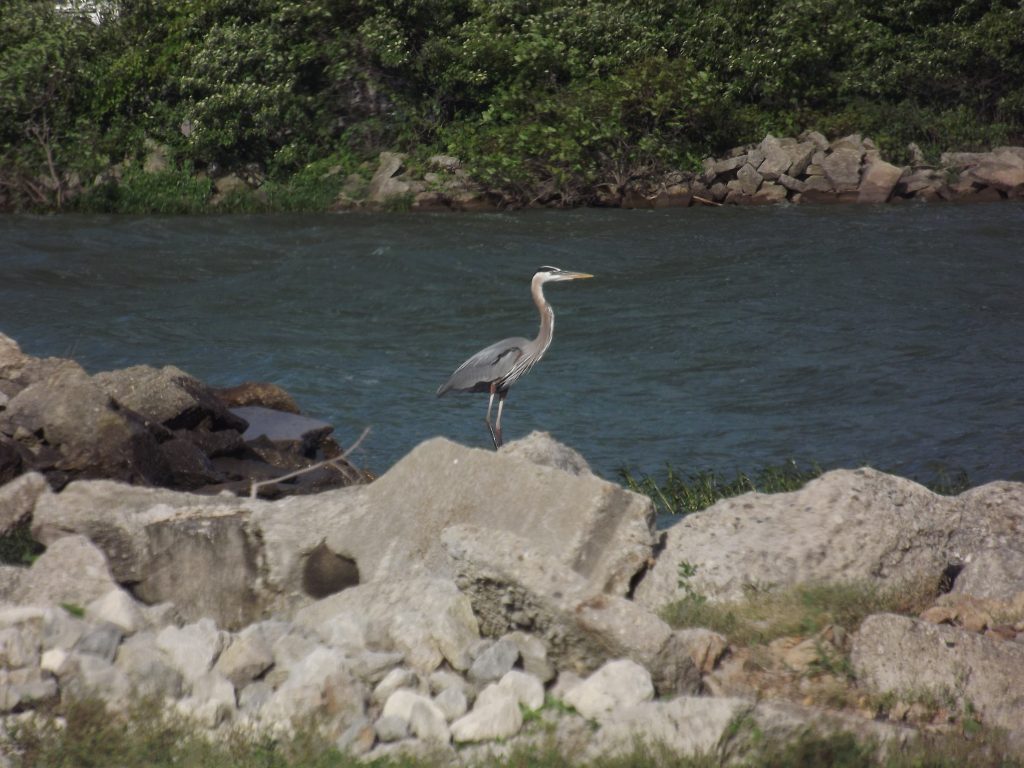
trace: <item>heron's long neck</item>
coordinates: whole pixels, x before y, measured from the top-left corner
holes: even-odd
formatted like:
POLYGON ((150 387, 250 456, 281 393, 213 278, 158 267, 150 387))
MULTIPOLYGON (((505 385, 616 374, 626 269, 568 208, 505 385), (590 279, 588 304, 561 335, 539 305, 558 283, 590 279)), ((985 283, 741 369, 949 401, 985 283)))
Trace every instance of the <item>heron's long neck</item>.
POLYGON ((531 290, 532 296, 540 314, 540 327, 538 335, 535 341, 539 351, 539 355, 543 355, 550 344, 553 336, 554 322, 554 314, 553 310, 544 297, 542 281, 535 279, 532 283, 531 290))

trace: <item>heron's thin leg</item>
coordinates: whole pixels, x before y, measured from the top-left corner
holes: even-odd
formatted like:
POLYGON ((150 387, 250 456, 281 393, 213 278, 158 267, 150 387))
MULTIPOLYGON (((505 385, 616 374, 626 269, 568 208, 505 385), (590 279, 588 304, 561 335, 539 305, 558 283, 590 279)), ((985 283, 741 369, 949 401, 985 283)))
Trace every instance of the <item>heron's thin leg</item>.
MULTIPOLYGON (((491 383, 490 390, 490 395, 488 405, 487 414, 485 418, 485 422, 490 433, 496 449, 500 446, 500 425, 498 437, 495 435, 495 431, 491 423, 490 418, 494 397, 496 390, 496 386, 491 383)), ((499 425, 500 423, 500 411, 501 405, 499 400, 499 425)))
POLYGON ((501 419, 504 403, 507 396, 507 391, 499 393, 499 401, 495 431, 496 433, 495 445, 498 449, 502 444, 502 440, 501 419))

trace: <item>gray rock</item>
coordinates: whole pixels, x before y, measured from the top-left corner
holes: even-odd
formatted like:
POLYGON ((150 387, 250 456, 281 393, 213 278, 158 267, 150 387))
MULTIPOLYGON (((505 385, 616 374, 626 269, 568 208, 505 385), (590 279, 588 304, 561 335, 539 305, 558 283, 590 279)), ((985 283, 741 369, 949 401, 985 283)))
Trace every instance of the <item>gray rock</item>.
POLYGON ((858 202, 870 204, 884 203, 888 202, 906 169, 897 167, 887 162, 879 160, 870 163, 865 167, 858 195, 858 202))
POLYGON ((368 198, 371 202, 382 203, 393 197, 399 197, 410 192, 409 183, 396 177, 402 167, 404 155, 391 152, 381 152, 379 158, 379 165, 370 182, 368 193, 368 198))
POLYGON ((222 723, 231 719, 236 711, 235 687, 226 678, 214 672, 208 672, 194 681, 192 687, 192 695, 178 703, 178 709, 207 728, 215 728, 222 723))
POLYGON ((125 712, 134 700, 134 686, 123 669, 100 657, 72 652, 68 657, 60 677, 61 696, 73 699, 98 699, 114 712, 125 712))
POLYGON ((404 654, 406 663, 417 671, 429 672, 446 660, 454 669, 465 670, 470 666, 469 647, 479 638, 479 630, 469 601, 449 580, 420 578, 364 584, 326 598, 299 610, 295 616, 295 625, 317 632, 334 617, 344 613, 361 623, 369 647, 381 650, 398 650, 404 654))
POLYGON ((170 659, 157 645, 155 632, 142 632, 127 638, 118 649, 114 664, 132 683, 137 694, 144 697, 150 696, 158 699, 179 698, 183 691, 183 676, 171 663, 170 659))
POLYGON ((374 727, 377 739, 383 743, 389 743, 398 741, 407 738, 409 734, 409 720, 393 715, 384 715, 376 720, 374 727))
POLYGON ((108 477, 146 483, 159 483, 167 477, 168 469, 161 458, 156 440, 142 422, 122 409, 83 371, 73 368, 62 368, 43 380, 30 385, 11 398, 5 410, 0 413, 0 431, 13 435, 18 428, 30 434, 41 434, 44 441, 59 451, 59 457, 53 465, 54 470, 72 475, 86 471, 108 477))
POLYGON ((429 700, 419 701, 414 703, 411 710, 409 723, 411 732, 419 739, 431 743, 448 744, 451 740, 451 735, 445 714, 436 704, 429 700))
POLYGON ((688 586, 713 600, 738 600, 743 598, 745 585, 754 584, 764 588, 802 583, 871 580, 889 584, 932 579, 937 583, 947 566, 964 562, 971 553, 1012 543, 1016 526, 1024 526, 1024 484, 993 483, 952 498, 936 495, 914 482, 869 469, 831 471, 795 492, 770 495, 751 493, 718 502, 709 509, 687 517, 667 532, 664 551, 636 589, 634 600, 656 611, 683 596, 678 584, 679 565, 686 563, 697 569, 688 586))
POLYGON ((331 424, 317 419, 254 405, 232 408, 231 413, 249 423, 242 436, 244 440, 249 441, 264 436, 272 441, 283 441, 297 443, 302 453, 314 449, 335 429, 331 424))
POLYGON ((107 623, 116 627, 125 635, 130 635, 144 628, 148 623, 138 603, 123 589, 117 588, 94 600, 85 607, 85 617, 90 621, 107 623))
POLYGON ((259 625, 255 625, 236 635, 221 653, 212 670, 228 680, 237 688, 242 688, 272 666, 274 662, 274 656, 271 647, 259 629, 259 625))
POLYGON ((518 649, 522 666, 525 672, 536 677, 544 684, 555 678, 556 670, 548 659, 547 648, 541 639, 531 634, 520 631, 516 631, 504 636, 513 641, 518 649))
POLYGON ((58 648, 69 652, 88 628, 87 623, 80 618, 71 614, 64 607, 58 607, 42 612, 42 646, 44 650, 58 648))
POLYGON ((397 717, 409 724, 414 706, 418 703, 432 703, 428 697, 411 689, 399 689, 392 692, 387 699, 382 709, 382 715, 397 717))
POLYGON ((210 671, 229 641, 227 633, 217 629, 216 624, 210 619, 204 619, 180 628, 170 626, 166 627, 157 634, 156 641, 157 647, 167 654, 173 667, 179 671, 187 682, 191 684, 210 671))
POLYGON ((447 525, 466 523, 519 534, 609 592, 624 595, 634 574, 647 563, 653 544, 653 508, 649 499, 587 474, 574 476, 512 455, 464 447, 437 437, 420 445, 369 486, 319 494, 315 500, 294 497, 253 510, 266 542, 270 571, 298 574, 301 567, 294 553, 313 550, 326 530, 328 548, 356 560, 363 582, 423 575, 444 575, 449 567, 438 537, 447 525), (279 552, 278 541, 288 551, 279 552))
POLYGON ((859 682, 870 690, 880 693, 893 693, 911 698, 926 693, 943 699, 952 699, 960 708, 970 703, 986 725, 1013 730, 1021 729, 1021 713, 1024 708, 1024 644, 996 640, 956 627, 932 624, 903 616, 882 614, 868 617, 854 636, 851 660, 859 682))
POLYGON ((787 188, 781 184, 779 184, 769 181, 765 181, 760 187, 757 192, 752 195, 749 202, 758 205, 775 204, 785 202, 787 198, 787 188))
POLYGON ((414 689, 418 686, 419 678, 411 669, 397 668, 391 670, 378 684, 374 689, 371 696, 371 701, 378 704, 383 704, 388 701, 392 694, 401 689, 414 689))
POLYGON ((741 192, 746 195, 753 195, 760 187, 764 177, 750 164, 745 164, 737 170, 737 179, 739 182, 741 192))
POLYGON ((67 536, 52 543, 23 576, 14 594, 14 601, 21 604, 31 604, 47 606, 65 603, 82 607, 118 587, 112 578, 104 553, 83 536, 67 536))
POLYGON ((575 450, 557 441, 547 432, 535 431, 523 438, 504 444, 498 452, 521 458, 539 465, 554 468, 573 475, 591 474, 591 468, 583 456, 575 450))
POLYGON ((24 624, 17 626, 11 626, 0 629, 0 668, 11 669, 36 666, 40 663, 41 641, 41 632, 39 627, 24 624))
POLYGON ((79 654, 87 654, 101 658, 109 662, 113 662, 119 646, 124 635, 120 627, 104 622, 91 627, 85 632, 74 646, 73 651, 79 654))
POLYGON ((51 492, 43 475, 37 472, 30 472, 19 476, 4 484, 0 485, 0 536, 6 536, 16 527, 31 516, 39 498, 51 492))
POLYGON ((751 712, 754 703, 743 699, 682 696, 668 701, 644 702, 618 710, 614 716, 603 720, 587 747, 587 753, 594 758, 601 757, 612 758, 634 753, 638 742, 650 745, 661 745, 672 754, 682 757, 714 755, 726 738, 729 728, 751 712))
POLYGON ((532 675, 516 670, 511 670, 500 679, 499 686, 512 692, 516 697, 520 705, 530 710, 538 710, 544 705, 544 687, 541 681, 532 675))
POLYGON ((261 715, 265 722, 291 724, 298 724, 314 716, 323 716, 333 723, 337 735, 359 718, 364 716, 368 691, 352 672, 343 653, 339 650, 320 647, 315 649, 306 657, 292 665, 287 678, 261 710, 261 715))
POLYGON ((540 552, 527 542, 509 534, 466 526, 452 526, 441 536, 453 561, 459 586, 469 597, 485 634, 496 636, 525 626, 545 641, 549 655, 559 668, 582 672, 594 670, 610 659, 627 657, 650 669, 660 693, 675 693, 694 690, 699 686, 699 672, 667 624, 632 601, 599 592, 579 574, 540 552))
POLYGON ((450 730, 453 738, 456 742, 472 742, 508 738, 518 733, 522 726, 522 716, 517 699, 514 693, 495 684, 491 684, 484 689, 477 698, 472 711, 452 723, 450 730))
POLYGON ((1002 548, 981 551, 970 559, 956 579, 952 591, 953 593, 971 595, 975 597, 1011 602, 1020 592, 1024 592, 1024 552, 1017 549, 1002 548))
POLYGON ((262 708, 273 696, 274 690, 270 684, 262 680, 258 680, 248 684, 238 692, 238 706, 239 710, 245 713, 258 713, 262 708))
POLYGON ((43 675, 38 668, 24 668, 22 669, 0 669, 0 712, 10 712, 24 708, 33 708, 47 702, 55 701, 58 696, 58 682, 48 675, 43 675))
POLYGON ((206 421, 213 430, 230 429, 242 431, 247 427, 244 419, 234 416, 207 386, 187 373, 173 366, 157 368, 145 364, 97 374, 91 378, 104 392, 122 405, 141 415, 148 422, 165 426, 169 429, 191 429, 206 421))
POLYGON ((488 647, 475 659, 468 672, 468 678, 475 683, 479 684, 497 681, 512 669, 519 658, 519 649, 515 641, 509 638, 503 638, 488 647))
POLYGON ((582 716, 589 718, 598 718, 606 715, 621 707, 629 707, 653 699, 654 689, 650 674, 645 668, 627 659, 608 662, 580 684, 568 692, 565 698, 565 702, 576 709, 582 716))
POLYGON ((864 151, 844 146, 836 149, 825 157, 821 164, 826 177, 836 192, 856 191, 860 183, 860 172, 864 151))
POLYGON ((375 726, 366 716, 356 719, 338 738, 335 742, 335 747, 343 754, 350 756, 357 756, 364 755, 372 749, 376 738, 375 726))
POLYGON ((447 687, 435 696, 434 702, 444 715, 447 721, 451 722, 463 716, 468 710, 468 700, 466 695, 463 690, 457 687, 447 687))
POLYGON ((818 148, 812 141, 806 141, 790 145, 783 145, 782 149, 786 152, 790 160, 788 175, 794 178, 798 178, 806 172, 812 158, 818 148))
POLYGON ((789 153, 774 136, 768 135, 761 141, 760 148, 764 156, 763 162, 757 167, 757 171, 767 180, 776 180, 789 171, 793 161, 789 153))
POLYGON ((836 139, 830 143, 829 148, 834 152, 844 150, 864 151, 866 147, 863 137, 859 134, 852 134, 836 139))

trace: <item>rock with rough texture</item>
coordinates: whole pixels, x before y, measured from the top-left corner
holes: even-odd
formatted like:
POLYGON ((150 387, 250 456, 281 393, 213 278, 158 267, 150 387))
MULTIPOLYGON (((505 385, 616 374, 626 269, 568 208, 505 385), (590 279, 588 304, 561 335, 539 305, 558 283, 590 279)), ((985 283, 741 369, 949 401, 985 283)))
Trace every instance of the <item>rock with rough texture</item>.
POLYGON ((512 638, 505 637, 492 644, 476 657, 468 671, 468 678, 478 684, 494 682, 500 679, 511 670, 519 658, 519 648, 512 638))
POLYGON ((367 197, 369 201, 376 203, 384 203, 390 198, 402 196, 409 193, 410 189, 409 183, 398 178, 404 159, 404 154, 390 152, 381 152, 379 158, 379 165, 370 182, 367 197))
POLYGON ((452 723, 450 730, 453 738, 456 742, 471 742, 507 738, 519 732, 523 722, 518 700, 514 693, 495 684, 491 684, 482 691, 477 698, 472 711, 452 723))
POLYGON ((793 162, 792 158, 776 137, 769 135, 761 141, 760 148, 764 155, 764 159, 757 169, 765 179, 775 181, 782 175, 788 172, 793 162))
POLYGON ((511 670, 503 676, 499 682, 499 687, 504 688, 514 693, 521 706, 531 710, 538 710, 544 705, 544 687, 541 681, 534 676, 518 670, 511 670))
POLYGON ((139 696, 151 696, 158 699, 180 697, 184 687, 184 679, 180 671, 175 668, 167 654, 158 647, 155 632, 142 632, 126 639, 117 650, 115 665, 135 685, 139 696))
POLYGON ((157 647, 166 653, 171 663, 182 675, 189 685, 210 671, 217 659, 228 643, 228 634, 216 628, 215 622, 209 619, 204 619, 180 628, 172 626, 165 627, 158 634, 156 640, 157 647))
POLYGON ((148 422, 165 426, 169 429, 191 429, 206 421, 213 430, 228 429, 243 431, 247 425, 244 420, 231 414, 227 408, 206 385, 175 366, 156 368, 145 364, 97 374, 92 379, 104 392, 123 406, 139 414, 148 422))
POLYGON ((901 178, 906 170, 884 161, 879 160, 870 163, 865 167, 860 187, 858 193, 858 203, 875 204, 888 202, 901 178))
POLYGON ((340 615, 346 615, 360 626, 369 647, 384 650, 395 649, 405 654, 406 663, 418 671, 430 672, 446 660, 456 670, 467 670, 471 664, 470 647, 479 637, 478 625, 468 598, 459 592, 452 582, 441 579, 420 578, 365 584, 328 597, 299 610, 295 617, 295 625, 319 633, 326 641, 325 630, 331 620, 340 615))
POLYGON ((144 628, 148 623, 139 605, 125 590, 117 588, 96 599, 86 606, 85 615, 90 621, 107 622, 117 627, 126 635, 130 635, 144 628))
POLYGON ((913 482, 870 469, 831 471, 794 492, 770 495, 750 493, 720 501, 707 510, 688 516, 667 532, 665 548, 636 590, 634 600, 655 611, 684 596, 679 586, 679 566, 685 563, 697 569, 688 586, 713 600, 742 600, 745 585, 754 584, 767 588, 809 582, 836 582, 868 579, 888 584, 924 580, 938 582, 947 566, 963 562, 972 552, 1009 543, 1024 524, 1024 484, 994 483, 951 498, 940 496, 913 482))
POLYGON ((860 183, 860 176, 861 162, 864 154, 863 150, 843 145, 826 156, 822 163, 824 174, 836 192, 856 191, 860 183))
POLYGON ((30 517, 39 498, 51 492, 43 475, 36 472, 31 472, 20 476, 0 486, 0 536, 8 535, 13 529, 30 517))
POLYGON ((645 668, 628 659, 609 661, 580 684, 569 691, 565 698, 565 702, 576 709, 582 716, 593 719, 604 716, 621 707, 628 707, 653 699, 654 689, 650 674, 645 668))
POLYGON ((366 688, 354 675, 344 653, 336 649, 317 647, 310 653, 292 665, 287 678, 261 709, 261 717, 266 723, 299 725, 311 717, 325 717, 333 723, 333 730, 339 735, 354 722, 365 715, 365 706, 368 695, 366 688))
POLYGON ((548 432, 534 431, 527 436, 505 444, 498 450, 501 453, 525 459, 539 465, 546 466, 576 475, 591 474, 591 468, 583 456, 577 451, 557 441, 548 432))
POLYGON ((241 689, 272 666, 274 662, 272 649, 258 626, 254 625, 235 636, 219 656, 215 665, 213 671, 230 681, 236 688, 241 689))
POLYGON ((693 691, 700 685, 700 674, 680 639, 664 621, 630 600, 604 594, 578 574, 514 535, 468 526, 452 526, 442 537, 454 564, 456 582, 471 601, 485 635, 497 636, 523 628, 542 638, 556 667, 583 673, 595 670, 610 659, 629 658, 650 670, 659 691, 666 694, 693 691))
POLYGON ((956 578, 953 588, 953 593, 1010 602, 1020 593, 1024 591, 1024 552, 1019 549, 1001 548, 981 551, 970 560, 956 578))
POLYGON ((270 382, 254 382, 248 381, 231 387, 210 389, 221 403, 230 408, 249 406, 258 406, 288 413, 299 414, 300 410, 297 404, 290 394, 279 386, 270 382))
POLYGON ((47 378, 30 385, 11 398, 5 410, 0 413, 0 430, 12 435, 19 429, 42 436, 42 440, 59 452, 48 466, 37 464, 48 476, 64 479, 85 473, 143 483, 158 483, 166 480, 169 471, 160 454, 156 439, 138 418, 123 409, 84 372, 75 368, 61 368, 47 378))
POLYGON ((334 552, 354 559, 363 582, 423 575, 445 575, 449 566, 438 537, 447 526, 463 523, 519 534, 609 593, 626 594, 633 575, 647 563, 654 541, 651 500, 589 474, 573 475, 498 452, 467 448, 441 438, 425 441, 369 486, 319 494, 315 500, 292 497, 254 511, 254 519, 262 529, 271 569, 296 574, 302 568, 294 553, 311 550, 323 541, 334 552))
POLYGON ((104 553, 83 536, 68 536, 55 541, 33 564, 20 581, 13 597, 15 603, 53 606, 65 603, 83 607, 117 588, 109 570, 104 553))
POLYGON ((851 660, 859 682, 876 693, 892 693, 912 699, 924 693, 955 700, 960 708, 970 703, 984 724, 1011 730, 1022 730, 1021 714, 1024 710, 1024 644, 996 640, 956 627, 932 624, 903 616, 879 614, 867 618, 854 636, 851 660))

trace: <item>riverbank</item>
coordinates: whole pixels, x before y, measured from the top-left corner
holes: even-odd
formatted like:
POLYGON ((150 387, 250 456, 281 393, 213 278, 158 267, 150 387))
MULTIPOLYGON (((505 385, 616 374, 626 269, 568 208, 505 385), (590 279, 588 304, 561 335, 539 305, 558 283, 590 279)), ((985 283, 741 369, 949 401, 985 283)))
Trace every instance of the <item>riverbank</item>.
POLYGON ((37 546, 25 563, 0 567, 0 632, 5 650, 0 706, 12 734, 0 747, 12 761, 60 752, 81 734, 104 732, 86 709, 113 723, 168 720, 214 744, 284 742, 302 732, 338 761, 392 759, 414 763, 492 764, 524 754, 558 755, 562 765, 635 758, 644 743, 655 755, 716 765, 788 754, 785 764, 810 765, 825 752, 898 765, 921 755, 982 765, 1013 765, 1024 752, 1020 673, 1024 663, 1024 484, 997 482, 945 498, 905 479, 868 469, 831 471, 790 493, 737 495, 657 532, 652 500, 598 478, 579 453, 539 432, 496 451, 473 449, 439 438, 424 441, 376 480, 364 475, 339 488, 264 500, 240 487, 177 488, 173 476, 121 471, 140 462, 86 464, 84 456, 124 456, 123 446, 165 446, 181 439, 212 446, 247 428, 236 420, 256 406, 290 417, 293 403, 276 390, 249 388, 249 405, 236 405, 180 371, 147 376, 138 368, 87 376, 67 360, 33 358, 8 339, 0 349, 0 444, 22 463, 5 465, 0 494, 2 536, 28 535, 37 546), (67 393, 66 407, 41 407, 59 392, 67 393), (94 428, 72 432, 76 417, 94 428))
MULTIPOLYGON (((795 137, 766 136, 758 143, 736 147, 720 157, 705 157, 700 171, 677 170, 655 175, 634 174, 616 181, 603 182, 568 199, 551 186, 513 195, 487 186, 471 175, 458 157, 435 155, 416 163, 400 152, 381 152, 376 161, 350 166, 327 162, 315 163, 283 184, 269 181, 258 166, 220 175, 173 167, 168 149, 150 142, 145 157, 115 164, 87 183, 77 173, 48 182, 58 194, 59 210, 132 213, 268 213, 290 211, 487 211, 522 208, 595 206, 634 209, 683 208, 693 206, 801 204, 971 203, 1024 199, 1024 147, 997 147, 987 152, 946 152, 934 163, 927 162, 915 144, 907 148, 911 161, 903 166, 887 161, 871 138, 853 134, 831 140, 814 130, 795 137)), ((13 205, 0 188, 0 211, 13 205)))

